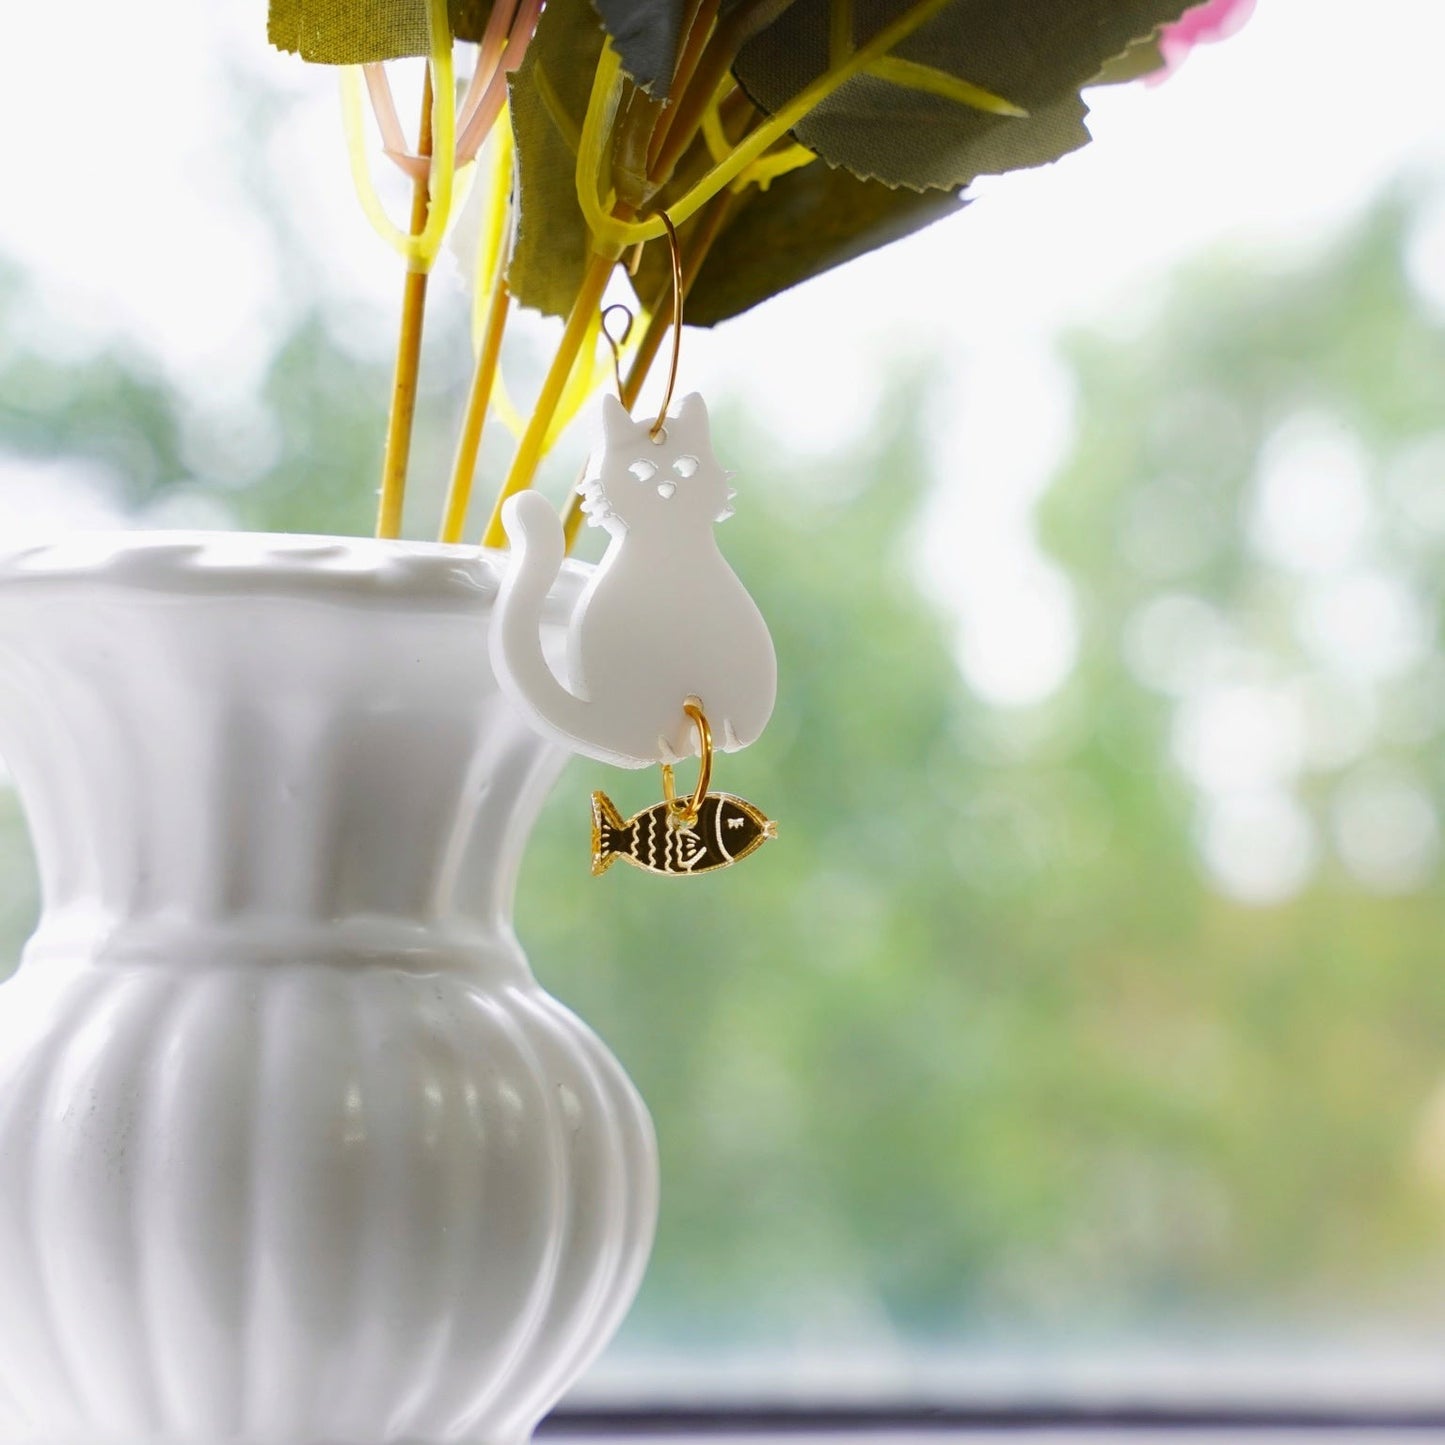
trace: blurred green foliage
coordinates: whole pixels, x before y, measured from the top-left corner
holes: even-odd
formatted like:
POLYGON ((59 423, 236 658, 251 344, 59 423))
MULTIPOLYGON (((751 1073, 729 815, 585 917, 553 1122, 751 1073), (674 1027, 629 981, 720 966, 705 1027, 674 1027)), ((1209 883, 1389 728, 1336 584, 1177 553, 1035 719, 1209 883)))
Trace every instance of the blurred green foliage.
MULTIPOLYGON (((1141 335, 1076 337, 1077 442, 1041 509, 1042 536, 1073 588, 1082 645, 1067 685, 1038 707, 1001 711, 968 694, 954 663, 953 625, 918 587, 914 530, 931 482, 920 374, 903 376, 861 446, 800 462, 738 414, 719 417, 720 452, 743 473, 743 504, 725 542, 775 630, 783 684, 772 730, 719 777, 781 821, 781 839, 749 866, 685 888, 617 869, 597 883, 587 877, 586 796, 604 782, 625 812, 654 799, 648 785, 575 763, 545 813, 522 881, 518 925, 542 981, 596 1026, 631 1070, 655 1113, 665 1167, 658 1253, 625 1339, 632 1347, 783 1346, 788 1342, 1149 1339, 1162 1330, 1439 1319, 1445 1175, 1445 971, 1438 960, 1445 904, 1433 866, 1406 890, 1370 892, 1338 859, 1337 793, 1384 764, 1415 778, 1432 809, 1444 789, 1429 649, 1385 676, 1341 681, 1301 620, 1324 581, 1261 551, 1257 522, 1260 450, 1301 411, 1333 417, 1360 441, 1370 483, 1366 562, 1409 588, 1433 630, 1445 570, 1390 477, 1441 429, 1445 336, 1408 289, 1402 258, 1412 214, 1393 201, 1300 274, 1217 262, 1186 278, 1141 335), (1319 864, 1299 892, 1268 907, 1233 902, 1210 883, 1197 845, 1210 800, 1177 763, 1180 711, 1231 657, 1269 684, 1324 684, 1367 695, 1369 724, 1353 749, 1299 768, 1284 783, 1314 827, 1319 864), (1232 639, 1225 662, 1185 633, 1167 660, 1187 682, 1162 689, 1130 661, 1141 618, 1160 599, 1188 599, 1232 639)), ((364 530, 379 439, 384 367, 338 348, 319 313, 296 322, 250 415, 274 442, 245 478, 208 476, 183 403, 132 358, 109 355, 66 366, 12 350, 0 355, 0 445, 27 453, 102 457, 139 505, 182 474, 252 528, 364 530)), ((32 914, 18 811, 0 792, 0 931, 12 956, 32 914)))

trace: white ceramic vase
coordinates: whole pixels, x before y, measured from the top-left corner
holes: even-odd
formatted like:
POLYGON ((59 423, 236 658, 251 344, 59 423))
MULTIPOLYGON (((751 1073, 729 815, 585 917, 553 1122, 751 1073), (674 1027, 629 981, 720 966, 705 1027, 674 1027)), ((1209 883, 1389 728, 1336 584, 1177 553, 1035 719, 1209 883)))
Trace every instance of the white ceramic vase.
MULTIPOLYGON (((72 539, 0 559, 0 751, 18 783, 40 863, 44 912, 15 977, 0 989, 0 1440, 65 1445, 361 1445, 464 1440, 516 1445, 607 1341, 633 1297, 649 1251, 656 1210, 655 1140, 641 1099, 597 1037, 536 985, 509 923, 520 851, 565 755, 530 732, 500 695, 487 659, 487 622, 498 569, 488 553, 395 542, 172 533, 72 539)), ((569 564, 549 602, 552 651, 587 571, 569 564)))

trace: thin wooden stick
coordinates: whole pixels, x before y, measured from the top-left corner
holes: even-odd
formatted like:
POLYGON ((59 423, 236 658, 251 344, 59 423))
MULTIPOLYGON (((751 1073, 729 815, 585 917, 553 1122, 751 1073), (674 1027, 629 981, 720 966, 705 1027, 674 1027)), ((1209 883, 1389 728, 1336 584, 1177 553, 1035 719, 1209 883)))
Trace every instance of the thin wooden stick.
POLYGON ((598 312, 601 300, 615 264, 614 258, 593 254, 575 301, 507 476, 496 502, 483 539, 484 547, 505 547, 506 535, 501 522, 501 510, 507 499, 530 485, 545 448, 548 430, 585 338, 598 312))
POLYGON ((468 399, 443 517, 440 540, 449 543, 459 542, 463 537, 483 431, 498 368, 506 325, 510 312, 510 293, 507 283, 504 258, 499 258, 490 298, 481 348, 468 399))
MULTIPOLYGON (((428 278, 426 270, 409 270, 405 280, 398 344, 383 461, 380 499, 375 533, 378 538, 395 538, 401 535, 403 506, 415 410, 428 278)), ((414 182, 410 229, 412 236, 421 235, 426 228, 430 206, 429 181, 424 177, 414 182)), ((433 87, 428 66, 423 87, 418 155, 431 157, 433 87)))

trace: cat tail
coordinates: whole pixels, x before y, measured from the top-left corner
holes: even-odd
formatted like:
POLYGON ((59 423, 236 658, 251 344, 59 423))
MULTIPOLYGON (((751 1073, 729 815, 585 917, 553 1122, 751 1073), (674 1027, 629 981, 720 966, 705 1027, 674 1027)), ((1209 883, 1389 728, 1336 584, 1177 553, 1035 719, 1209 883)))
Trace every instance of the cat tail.
POLYGON ((601 876, 624 854, 624 837, 627 825, 609 798, 599 790, 592 793, 592 876, 601 876))
POLYGON ((566 553, 561 521, 552 505, 537 491, 525 490, 509 499, 502 510, 502 521, 515 556, 502 581, 494 607, 490 638, 491 660, 501 688, 520 710, 556 739, 574 749, 585 734, 585 703, 560 683, 545 658, 541 638, 542 617, 547 595, 558 578, 566 553))

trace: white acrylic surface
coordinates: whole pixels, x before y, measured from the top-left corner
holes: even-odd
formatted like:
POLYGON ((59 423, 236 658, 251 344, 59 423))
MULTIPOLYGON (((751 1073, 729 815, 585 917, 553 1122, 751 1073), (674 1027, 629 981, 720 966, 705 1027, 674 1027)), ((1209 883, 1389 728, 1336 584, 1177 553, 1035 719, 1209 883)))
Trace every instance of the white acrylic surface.
MULTIPOLYGON (((176 535, 79 539, 0 560, 0 748, 20 787, 43 873, 44 916, 16 977, 0 988, 0 1440, 70 1444, 378 1445, 382 1442, 519 1441, 613 1332, 637 1289, 657 1209, 655 1143, 642 1101, 596 1036, 536 985, 510 927, 511 895, 524 838, 564 759, 515 715, 488 670, 485 639, 497 563, 485 553, 390 543, 176 535)), ((544 633, 553 651, 586 572, 569 564, 545 610, 544 633)))
POLYGON ((713 529, 731 514, 729 476, 713 457, 706 407, 696 394, 686 397, 654 441, 650 421, 634 422, 611 395, 604 398, 604 446, 583 489, 588 520, 607 529, 612 540, 576 608, 570 629, 565 677, 559 679, 539 646, 539 614, 564 556, 562 525, 553 507, 536 492, 522 492, 507 502, 503 517, 514 551, 494 613, 492 639, 493 663, 505 691, 542 732, 576 751, 631 769, 675 760, 698 751, 694 727, 682 708, 689 696, 701 698, 718 750, 733 751, 756 741, 772 713, 776 691, 776 660, 770 636, 759 610, 720 552, 713 529))

